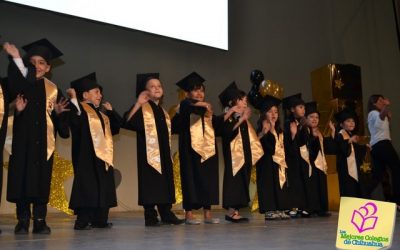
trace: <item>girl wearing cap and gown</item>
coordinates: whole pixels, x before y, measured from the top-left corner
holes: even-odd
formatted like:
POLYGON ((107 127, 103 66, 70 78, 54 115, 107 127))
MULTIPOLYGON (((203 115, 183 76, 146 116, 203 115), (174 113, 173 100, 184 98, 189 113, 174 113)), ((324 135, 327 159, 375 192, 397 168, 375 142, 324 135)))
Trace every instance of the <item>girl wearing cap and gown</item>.
POLYGON ((252 166, 261 158, 264 153, 260 142, 254 129, 248 120, 251 114, 251 110, 247 105, 247 97, 245 93, 239 90, 233 81, 219 96, 220 100, 226 111, 224 115, 224 122, 221 128, 222 143, 225 166, 223 181, 223 208, 228 210, 225 219, 232 222, 247 222, 248 218, 242 217, 239 213, 239 209, 247 207, 250 200, 249 193, 249 185, 251 170, 252 166))
POLYGON ((287 177, 287 167, 284 144, 284 136, 283 131, 280 125, 278 108, 281 101, 275 97, 267 95, 261 103, 260 112, 260 118, 258 121, 258 136, 264 151, 264 154, 260 160, 256 163, 257 188, 259 211, 260 213, 265 214, 265 220, 286 219, 291 217, 283 212, 291 208, 287 177))
POLYGON ((157 73, 151 73, 147 74, 138 74, 136 93, 138 98, 136 104, 125 114, 126 128, 137 132, 137 156, 139 205, 144 206, 145 226, 156 226, 160 225, 155 207, 156 205, 162 222, 166 224, 181 224, 185 220, 178 219, 171 210, 173 202, 175 204, 175 192, 171 154, 170 150, 171 134, 171 128, 169 115, 160 104, 163 94, 163 89, 157 73))
MULTIPOLYGON (((6 137, 8 122, 8 112, 9 108, 8 107, 9 99, 7 86, 6 81, 6 79, 0 77, 0 152, 2 152, 3 152, 6 137)), ((0 156, 0 203, 1 201, 2 190, 3 172, 3 154, 1 153, 0 156)), ((0 232, 1 234, 1 229, 0 232)))
POLYGON ((305 132, 302 136, 304 136, 305 145, 300 149, 301 153, 301 161, 308 166, 302 169, 307 201, 306 210, 310 215, 317 215, 322 217, 329 216, 328 209, 327 173, 327 163, 325 158, 325 154, 335 154, 336 149, 334 140, 335 136, 335 128, 332 122, 328 122, 331 130, 331 137, 323 137, 318 128, 319 120, 319 114, 316 102, 305 103, 306 110, 305 115, 307 120, 305 132))
POLYGON ((52 60, 63 54, 46 39, 43 39, 23 47, 28 52, 23 60, 20 56, 18 49, 12 44, 6 43, 3 47, 10 56, 10 61, 8 71, 8 89, 12 97, 20 94, 23 98, 23 109, 15 113, 13 125, 12 153, 10 157, 7 187, 7 200, 16 204, 18 223, 15 228, 15 234, 28 234, 31 215, 30 204, 33 204, 33 233, 50 234, 50 228, 46 225, 47 204, 49 200, 50 185, 55 145, 56 131, 63 137, 68 137, 68 134, 61 134, 59 128, 67 104, 56 84, 45 78, 45 74, 50 71, 52 60))
POLYGON ((178 82, 177 85, 186 92, 187 98, 180 103, 179 108, 179 112, 172 118, 172 132, 179 134, 179 153, 181 178, 183 198, 183 207, 185 211, 185 224, 200 224, 200 221, 193 216, 192 209, 204 208, 204 223, 215 224, 219 223, 219 219, 211 217, 211 205, 217 205, 219 202, 219 184, 218 157, 215 136, 215 129, 222 123, 222 118, 214 116, 210 103, 204 102, 204 97, 205 87, 203 83, 205 80, 195 72, 193 72, 178 82))
POLYGON ((364 198, 364 196, 359 177, 360 169, 367 151, 367 146, 358 144, 359 137, 354 133, 356 126, 356 115, 354 111, 348 109, 344 109, 335 115, 336 120, 340 129, 336 136, 337 147, 336 158, 336 164, 339 180, 339 184, 340 196, 364 198))
POLYGON ((116 190, 115 189, 113 165, 113 141, 112 136, 118 133, 123 121, 119 114, 113 109, 110 103, 106 102, 102 103, 102 88, 97 82, 95 72, 71 82, 71 88, 66 91, 70 97, 70 108, 67 125, 70 129, 72 136, 72 158, 74 173, 74 178, 69 206, 77 216, 74 229, 79 230, 87 230, 93 227, 98 228, 110 228, 113 224, 108 222, 108 218, 109 208, 117 206, 116 190))
POLYGON ((288 167, 287 172, 287 185, 289 189, 290 195, 291 210, 288 212, 290 216, 294 218, 299 216, 307 217, 310 215, 304 209, 306 206, 306 198, 302 172, 304 168, 309 168, 301 160, 300 148, 305 145, 304 137, 300 135, 305 133, 305 127, 306 119, 304 118, 305 110, 304 102, 301 98, 301 93, 283 98, 282 103, 286 118, 284 125, 284 141, 286 157, 286 162, 288 167))

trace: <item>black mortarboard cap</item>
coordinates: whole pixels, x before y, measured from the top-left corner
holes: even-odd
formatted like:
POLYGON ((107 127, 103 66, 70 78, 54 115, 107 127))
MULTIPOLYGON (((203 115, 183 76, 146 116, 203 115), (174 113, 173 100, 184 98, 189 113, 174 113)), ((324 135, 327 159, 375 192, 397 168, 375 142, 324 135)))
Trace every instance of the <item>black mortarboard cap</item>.
POLYGON ((151 79, 159 79, 159 73, 145 73, 141 74, 137 74, 136 89, 136 97, 138 97, 142 91, 143 92, 146 88, 146 83, 151 79))
POLYGON ((176 83, 177 87, 178 86, 185 91, 188 92, 192 90, 194 86, 202 85, 202 84, 205 80, 204 78, 197 73, 195 72, 193 72, 191 73, 176 83))
POLYGON ((294 95, 293 95, 283 98, 282 102, 283 108, 283 109, 290 110, 292 108, 297 106, 298 105, 303 105, 306 103, 302 100, 302 96, 301 93, 299 93, 294 95))
POLYGON ((79 99, 81 99, 84 92, 88 91, 95 88, 99 88, 101 92, 103 90, 101 86, 97 83, 96 74, 95 72, 94 72, 75 80, 70 83, 71 88, 74 88, 77 95, 79 99))
POLYGON ((307 115, 314 113, 318 113, 319 115, 319 112, 317 108, 317 102, 313 101, 311 102, 305 103, 305 116, 309 116, 307 115))
POLYGON ((43 60, 44 58, 49 65, 50 61, 63 55, 63 53, 51 43, 51 42, 44 38, 44 39, 39 40, 29 44, 22 47, 27 53, 25 56, 26 60, 33 56, 37 55, 43 57, 43 60))
POLYGON ((267 95, 264 97, 263 98, 259 110, 262 112, 268 111, 272 106, 276 106, 277 107, 280 105, 281 101, 281 100, 273 96, 267 95))
POLYGON ((354 110, 348 109, 349 108, 344 108, 344 109, 340 111, 334 115, 335 119, 338 123, 341 123, 350 118, 354 119, 354 121, 357 121, 357 115, 354 110))
POLYGON ((229 106, 229 102, 236 99, 240 97, 240 91, 237 86, 235 82, 233 82, 225 88, 218 96, 223 107, 225 107, 229 106))

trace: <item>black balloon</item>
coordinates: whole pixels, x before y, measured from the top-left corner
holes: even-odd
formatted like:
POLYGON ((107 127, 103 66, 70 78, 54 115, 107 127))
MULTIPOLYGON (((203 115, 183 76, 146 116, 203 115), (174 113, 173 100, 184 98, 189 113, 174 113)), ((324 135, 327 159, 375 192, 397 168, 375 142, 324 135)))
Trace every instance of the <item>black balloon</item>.
POLYGON ((258 70, 254 70, 251 72, 250 79, 253 85, 256 85, 258 88, 259 86, 264 79, 264 75, 263 75, 262 71, 258 70))
POLYGON ((258 88, 259 87, 254 84, 249 92, 247 96, 250 103, 254 108, 259 109, 261 107, 262 99, 263 99, 259 92, 258 88))
POLYGON ((122 176, 120 171, 117 169, 112 169, 114 170, 114 174, 115 188, 119 188, 118 187, 120 184, 122 180, 122 176))

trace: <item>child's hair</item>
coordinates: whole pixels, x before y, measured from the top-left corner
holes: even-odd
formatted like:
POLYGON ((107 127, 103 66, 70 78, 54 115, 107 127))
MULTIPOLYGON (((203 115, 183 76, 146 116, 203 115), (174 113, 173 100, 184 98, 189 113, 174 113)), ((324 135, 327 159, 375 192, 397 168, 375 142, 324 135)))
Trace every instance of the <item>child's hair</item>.
POLYGON ((275 124, 275 131, 279 134, 283 131, 281 127, 280 120, 279 112, 279 108, 278 107, 274 105, 275 106, 271 106, 268 110, 264 110, 266 111, 260 113, 260 117, 257 122, 257 133, 261 132, 263 127, 263 121, 267 119, 266 114, 272 107, 275 107, 278 109, 278 118, 275 124))
POLYGON ((374 110, 378 110, 377 109, 375 105, 379 98, 384 98, 383 95, 377 94, 373 94, 375 95, 371 95, 368 101, 367 108, 367 113, 368 113, 374 110))
POLYGON ((247 96, 245 92, 241 90, 238 92, 238 93, 237 97, 230 102, 232 102, 230 106, 232 107, 236 105, 238 101, 243 99, 243 98, 247 96))
POLYGON ((197 82, 195 83, 190 85, 188 89, 188 93, 189 92, 203 88, 204 92, 205 90, 205 85, 203 83, 197 82))

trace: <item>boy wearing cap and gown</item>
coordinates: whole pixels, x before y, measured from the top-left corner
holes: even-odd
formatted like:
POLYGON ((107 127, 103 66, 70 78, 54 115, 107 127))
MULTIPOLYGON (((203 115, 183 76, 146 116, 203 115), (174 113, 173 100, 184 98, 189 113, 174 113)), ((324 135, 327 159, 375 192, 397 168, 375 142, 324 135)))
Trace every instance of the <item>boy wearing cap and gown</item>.
POLYGON ((259 211, 261 214, 265 214, 265 220, 286 219, 291 218, 284 211, 291 208, 287 177, 287 167, 284 143, 284 136, 279 119, 279 112, 278 110, 281 100, 267 94, 263 99, 260 106, 260 118, 258 122, 258 135, 264 151, 264 154, 260 160, 256 164, 257 190, 258 195, 259 211))
POLYGON ((202 208, 204 209, 204 222, 210 224, 219 224, 218 218, 212 218, 210 210, 212 205, 217 205, 219 202, 219 184, 218 157, 215 136, 215 131, 218 125, 221 124, 222 118, 214 116, 211 105, 204 101, 205 97, 205 87, 203 83, 206 80, 194 71, 176 84, 186 92, 186 98, 179 104, 179 110, 172 120, 172 131, 179 134, 179 154, 181 178, 183 198, 183 207, 185 211, 185 224, 200 224, 199 220, 194 218, 192 210, 202 208))
POLYGON ((102 88, 97 82, 95 72, 71 82, 71 88, 67 90, 71 100, 68 124, 70 128, 72 136, 72 157, 74 172, 74 178, 69 207, 78 215, 73 229, 80 230, 92 229, 92 227, 99 228, 110 228, 113 224, 108 222, 108 218, 109 208, 117 206, 117 200, 114 180, 113 163, 113 141, 112 136, 118 133, 123 121, 119 114, 113 109, 110 103, 106 102, 102 103, 102 88))
POLYGON ((248 222, 248 218, 242 217, 239 213, 239 209, 247 207, 250 200, 249 193, 249 184, 252 166, 261 158, 264 153, 260 142, 254 129, 249 121, 251 111, 247 104, 247 97, 245 93, 237 88, 234 81, 218 96, 225 111, 224 118, 224 122, 221 129, 222 144, 225 166, 223 181, 223 208, 228 210, 225 216, 225 220, 236 223, 244 222, 248 222))
MULTIPOLYGON (((0 77, 0 152, 3 152, 6 135, 7 131, 8 121, 8 109, 9 111, 8 104, 8 99, 9 101, 7 86, 6 81, 8 81, 4 78, 0 77)), ((2 190, 3 172, 3 153, 1 153, 0 156, 0 203, 1 201, 2 190)), ((1 229, 0 232, 1 234, 1 229)))
POLYGON ((333 123, 329 121, 329 125, 331 129, 331 137, 323 137, 318 127, 320 115, 318 111, 316 102, 310 102, 305 104, 305 109, 306 125, 305 133, 302 134, 305 144, 303 148, 301 148, 301 160, 303 163, 302 171, 305 188, 307 202, 306 207, 306 211, 311 215, 315 215, 323 217, 331 215, 328 212, 328 202, 327 179, 327 163, 325 158, 325 154, 335 154, 335 144, 334 140, 335 134, 335 129, 333 123))
POLYGON ((162 221, 165 224, 182 224, 185 220, 178 219, 175 214, 171 211, 172 205, 175 201, 175 192, 171 152, 171 122, 168 114, 162 107, 160 103, 163 96, 163 90, 158 73, 149 73, 145 74, 138 74, 136 90, 137 101, 134 105, 125 115, 125 128, 137 132, 137 157, 138 179, 138 204, 144 207, 145 226, 159 226, 160 224, 157 216, 156 205, 162 221))
POLYGON ((346 108, 335 114, 335 118, 338 124, 340 130, 336 135, 337 148, 336 155, 336 163, 339 180, 339 188, 341 196, 363 198, 364 194, 363 193, 364 189, 361 184, 359 179, 360 167, 362 164, 367 151, 367 146, 358 144, 359 138, 355 133, 357 117, 356 113, 352 110, 346 108))
POLYGON ((8 69, 8 89, 11 96, 21 95, 23 110, 17 110, 14 116, 13 127, 12 152, 9 163, 7 190, 7 200, 16 204, 18 223, 15 228, 15 234, 28 234, 31 215, 30 204, 33 204, 33 233, 44 234, 50 234, 50 228, 46 225, 47 204, 49 200, 50 185, 53 161, 53 155, 55 148, 56 131, 64 138, 69 135, 60 133, 59 127, 67 104, 56 84, 44 77, 50 70, 52 60, 63 54, 45 38, 23 47, 27 53, 23 60, 14 44, 5 43, 3 47, 10 56, 10 61, 8 69))
POLYGON ((298 216, 306 217, 310 216, 308 212, 303 210, 306 206, 306 202, 305 189, 303 179, 302 169, 306 167, 302 165, 301 159, 300 148, 305 145, 304 136, 300 136, 305 133, 305 127, 306 120, 304 116, 305 114, 305 103, 302 99, 300 93, 287 97, 283 98, 282 103, 285 114, 284 133, 284 140, 286 156, 286 162, 288 167, 287 171, 288 187, 290 191, 291 210, 289 211, 289 215, 294 218, 298 216))

